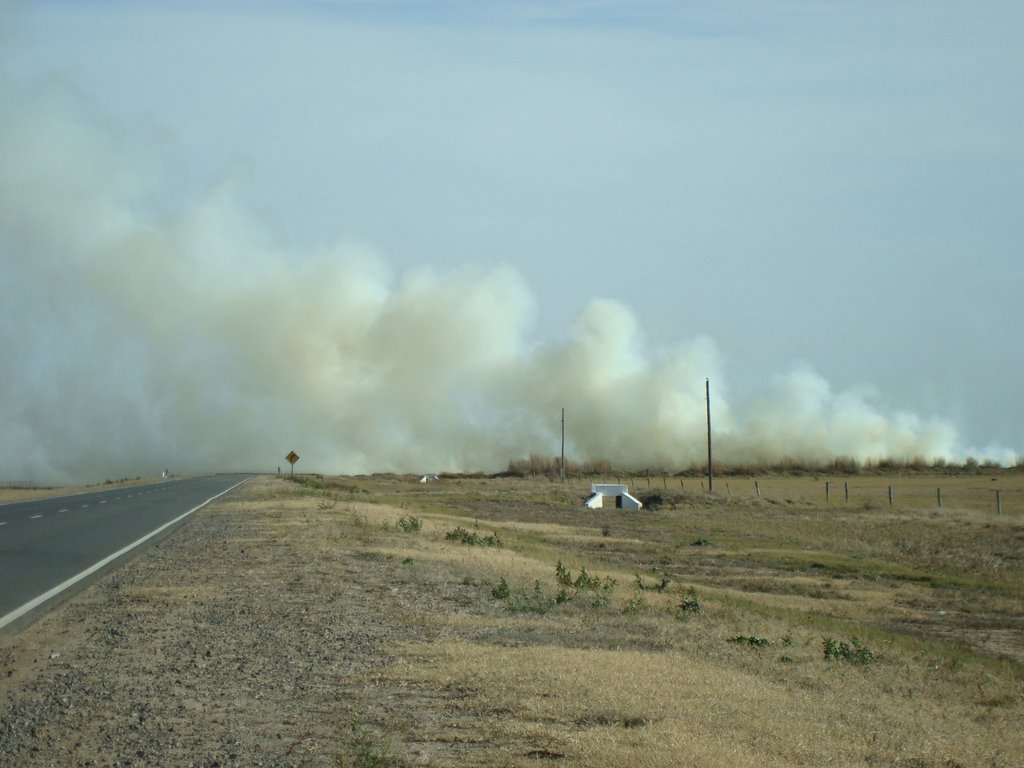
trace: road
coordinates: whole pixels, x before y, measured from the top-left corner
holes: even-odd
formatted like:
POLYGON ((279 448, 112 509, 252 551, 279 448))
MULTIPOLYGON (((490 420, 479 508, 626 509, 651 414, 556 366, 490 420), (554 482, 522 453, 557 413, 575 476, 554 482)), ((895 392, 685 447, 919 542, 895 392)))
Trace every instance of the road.
POLYGON ((81 494, 0 505, 0 630, 19 624, 94 575, 167 531, 201 506, 245 481, 249 475, 217 475, 174 480, 138 486, 114 488, 81 494))

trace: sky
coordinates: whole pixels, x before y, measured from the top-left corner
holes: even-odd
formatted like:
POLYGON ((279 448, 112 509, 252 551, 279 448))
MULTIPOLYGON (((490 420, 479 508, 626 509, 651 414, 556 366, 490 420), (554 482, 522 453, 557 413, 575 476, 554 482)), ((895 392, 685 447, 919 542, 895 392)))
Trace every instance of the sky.
POLYGON ((172 470, 275 469, 291 449, 303 457, 296 468, 323 472, 501 470, 511 458, 559 453, 561 408, 566 408, 567 455, 637 466, 687 467, 704 456, 705 380, 710 379, 715 437, 723 461, 974 457, 1013 464, 1024 450, 1023 365, 1018 339, 1024 319, 1024 47, 1024 5, 1014 2, 414 2, 33 0, 0 8, 0 351, 6 364, 0 378, 0 479, 61 483, 172 470))

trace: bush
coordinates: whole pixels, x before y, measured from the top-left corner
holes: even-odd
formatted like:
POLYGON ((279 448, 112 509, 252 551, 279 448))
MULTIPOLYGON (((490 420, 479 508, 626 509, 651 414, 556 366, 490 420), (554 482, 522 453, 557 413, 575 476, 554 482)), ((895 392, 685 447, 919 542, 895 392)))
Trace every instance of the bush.
POLYGON ((666 577, 662 577, 659 583, 652 585, 647 585, 638 573, 635 577, 635 582, 638 589, 642 591, 655 591, 660 593, 665 591, 671 581, 666 577))
POLYGON ((853 637, 850 645, 844 642, 838 642, 829 636, 823 639, 823 653, 826 661, 839 660, 861 665, 870 664, 876 660, 876 655, 869 649, 864 646, 859 638, 853 637))
POLYGON ((403 516, 398 521, 396 525, 401 530, 406 533, 416 533, 422 530, 422 521, 420 518, 413 516, 403 516))
POLYGON ((472 545, 490 547, 501 547, 502 545, 499 537, 495 534, 491 534, 484 536, 477 533, 471 532, 460 526, 455 529, 446 533, 445 540, 472 545))
POLYGON ((702 606, 697 596, 696 590, 691 586, 686 595, 678 606, 678 612, 679 616, 685 616, 701 612, 702 606))
POLYGON ((511 594, 511 590, 503 576, 497 585, 492 588, 491 593, 492 597, 497 600, 503 600, 509 598, 511 594))
POLYGON ((729 642, 747 645, 751 647, 762 647, 767 646, 770 644, 769 640, 755 635, 747 636, 738 635, 728 639, 729 642))

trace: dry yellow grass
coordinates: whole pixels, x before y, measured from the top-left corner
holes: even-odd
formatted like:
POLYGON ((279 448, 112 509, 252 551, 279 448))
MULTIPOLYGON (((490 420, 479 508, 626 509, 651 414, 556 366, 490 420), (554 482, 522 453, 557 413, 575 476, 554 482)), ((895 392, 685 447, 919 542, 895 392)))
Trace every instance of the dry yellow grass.
POLYGON ((161 478, 137 478, 129 480, 110 481, 100 484, 75 487, 0 487, 0 504, 58 496, 92 492, 104 489, 124 487, 160 482, 161 478))
MULTIPOLYGON (((1024 766, 1024 648, 1024 517, 966 508, 811 503, 798 493, 811 479, 759 480, 763 498, 675 494, 657 511, 584 510, 582 484, 458 478, 425 485, 373 478, 311 482, 305 515, 330 516, 335 534, 309 545, 323 558, 335 547, 356 547, 377 563, 390 564, 391 584, 380 585, 381 611, 397 613, 417 637, 384 648, 392 662, 364 681, 366 712, 405 763, 439 765, 722 766, 1024 766), (562 603, 554 566, 560 560, 575 579, 581 570, 616 583, 608 591, 586 590, 562 603), (868 665, 824 659, 824 637, 851 644, 856 636, 876 655, 868 665), (457 526, 502 539, 501 548, 453 544, 444 534, 457 526), (423 524, 419 532, 402 532, 395 522, 413 515, 423 524), (762 637, 767 645, 733 642, 736 637, 762 637), (701 604, 698 612, 679 609, 688 598, 701 604), (382 711, 374 697, 393 702, 382 711), (778 480, 779 500, 768 492, 778 480)), ((968 501, 984 500, 988 487, 971 496, 967 478, 962 489, 968 501)))

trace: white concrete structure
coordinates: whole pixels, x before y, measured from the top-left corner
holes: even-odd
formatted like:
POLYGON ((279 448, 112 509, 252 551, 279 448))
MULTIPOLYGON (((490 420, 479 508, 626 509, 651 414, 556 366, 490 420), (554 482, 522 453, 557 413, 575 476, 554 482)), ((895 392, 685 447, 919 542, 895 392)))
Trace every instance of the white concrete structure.
POLYGON ((627 485, 621 484, 595 484, 591 486, 592 496, 585 502, 588 508, 596 509, 603 507, 603 499, 607 496, 614 497, 616 501, 616 508, 636 510, 642 509, 642 501, 629 494, 627 485))

